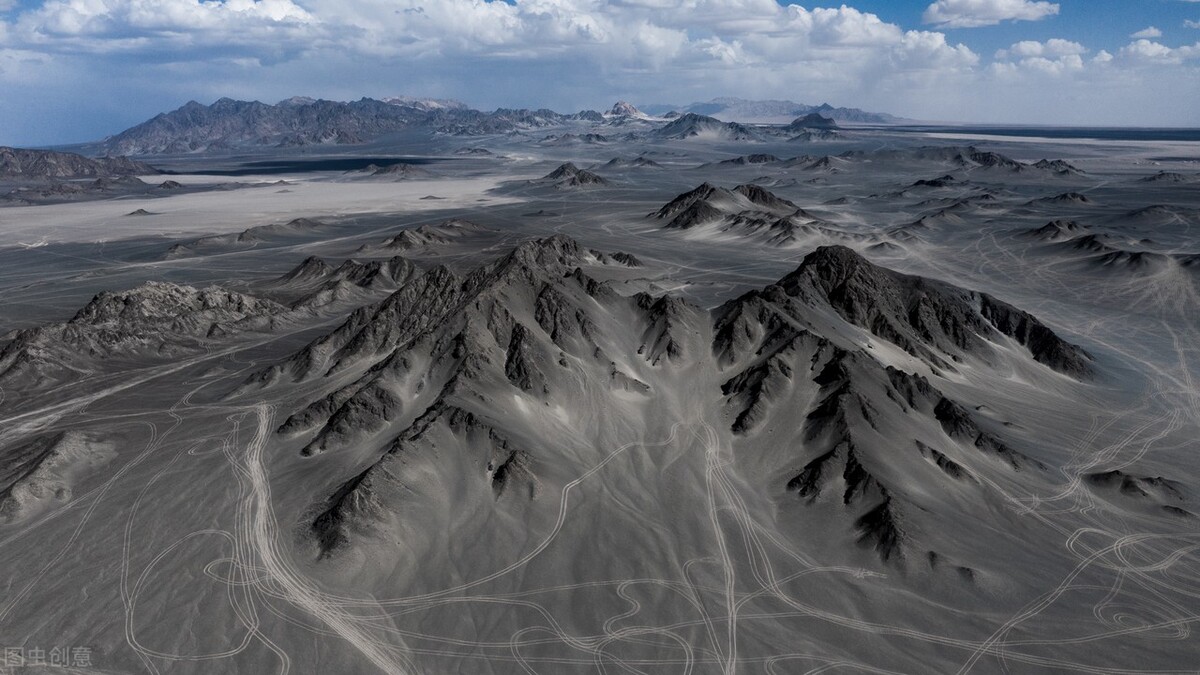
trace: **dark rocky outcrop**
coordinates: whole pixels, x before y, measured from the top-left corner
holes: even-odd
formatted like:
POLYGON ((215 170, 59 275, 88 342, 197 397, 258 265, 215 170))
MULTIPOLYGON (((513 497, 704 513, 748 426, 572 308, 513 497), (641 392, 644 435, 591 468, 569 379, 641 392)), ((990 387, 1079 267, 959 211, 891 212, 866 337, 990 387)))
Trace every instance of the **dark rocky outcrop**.
POLYGON ((651 136, 660 139, 670 139, 679 140, 698 137, 709 137, 729 141, 752 141, 759 140, 759 136, 749 128, 736 122, 723 122, 715 118, 693 113, 687 113, 669 122, 665 125, 651 132, 651 136))
POLYGON ((220 339, 237 332, 269 329, 288 309, 275 302, 214 287, 203 289, 162 282, 150 282, 129 291, 99 293, 68 321, 15 332, 0 352, 0 381, 10 386, 36 387, 96 371, 98 361, 122 356, 157 360, 201 350, 209 340, 220 339))
POLYGON ((105 157, 93 159, 76 154, 41 150, 31 150, 0 146, 0 179, 33 180, 83 178, 107 178, 158 174, 158 170, 146 164, 123 157, 105 157))
POLYGON ((826 304, 848 321, 942 368, 968 355, 987 358, 992 349, 984 339, 1001 333, 1027 348, 1034 359, 1060 372, 1077 377, 1087 377, 1091 371, 1090 358, 1084 350, 1063 340, 1034 317, 987 294, 963 290, 939 281, 897 273, 875 265, 845 246, 827 246, 810 253, 795 271, 764 292, 794 298, 797 302, 826 304))
POLYGON ((580 168, 569 162, 561 165, 541 180, 552 183, 557 187, 564 188, 608 185, 608 180, 594 173, 580 168))

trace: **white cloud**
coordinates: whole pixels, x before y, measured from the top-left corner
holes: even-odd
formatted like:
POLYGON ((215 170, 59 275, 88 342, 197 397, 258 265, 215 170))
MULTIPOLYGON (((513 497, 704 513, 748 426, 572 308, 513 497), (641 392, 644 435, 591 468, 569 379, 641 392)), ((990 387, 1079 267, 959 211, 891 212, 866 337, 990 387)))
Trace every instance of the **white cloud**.
POLYGON ((631 56, 635 60, 646 64, 654 68, 660 68, 677 57, 688 41, 687 33, 681 30, 662 27, 645 21, 640 21, 629 34, 634 52, 631 56))
POLYGON ((821 62, 849 77, 861 77, 911 51, 905 62, 962 64, 968 47, 911 37, 899 26, 848 6, 807 9, 798 5, 782 6, 773 0, 609 0, 437 0, 49 0, 36 9, 21 13, 15 21, 25 46, 52 52, 88 54, 153 54, 179 62, 208 58, 280 60, 302 53, 355 53, 379 59, 450 59, 484 55, 490 60, 534 60, 565 56, 627 67, 665 69, 676 63, 680 67, 767 64, 789 67, 800 62, 821 62), (678 63, 696 57, 699 63, 678 63))
POLYGON ((1140 60, 1153 60, 1168 59, 1172 57, 1173 50, 1160 43, 1145 39, 1141 39, 1132 43, 1121 49, 1121 55, 1140 60))
POLYGON ((103 53, 115 52, 163 54, 176 49, 178 59, 192 58, 196 50, 240 45, 243 49, 229 52, 230 57, 245 56, 245 52, 261 52, 264 57, 320 38, 319 21, 311 14, 289 0, 51 0, 35 10, 21 13, 13 24, 25 47, 68 52, 103 53))
POLYGON ((1130 38, 1157 38, 1162 37, 1163 34, 1161 30, 1153 26, 1151 26, 1131 34, 1130 38))
POLYGON ((1059 13, 1060 8, 1058 4, 1044 1, 1026 0, 937 0, 924 11, 923 20, 927 23, 949 28, 966 28, 992 25, 1011 20, 1036 21, 1059 13))
POLYGON ((1200 29, 1200 21, 1188 20, 1184 20, 1184 26, 1188 28, 1200 29))
POLYGON ((1044 42, 1034 41, 1023 41, 1014 44, 1007 49, 999 50, 995 56, 997 60, 992 67, 992 73, 1010 76, 1026 71, 1049 75, 1055 75, 1082 70, 1085 66, 1083 56, 1088 50, 1083 44, 1067 40, 1055 38, 1044 42))
POLYGON ((1200 58, 1200 42, 1190 46, 1184 46, 1173 48, 1148 39, 1139 39, 1122 48, 1119 53, 1120 57, 1128 62, 1141 65, 1150 64, 1180 64, 1188 60, 1200 58))
POLYGON ((1016 43, 1006 50, 1000 50, 995 54, 998 59, 1050 56, 1057 57, 1086 54, 1088 49, 1080 43, 1058 38, 1053 38, 1044 42, 1032 41, 1024 41, 1016 43))
POLYGON ((1050 59, 1043 57, 1035 57, 1022 60, 1019 65, 1024 68, 1041 72, 1046 74, 1057 75, 1065 72, 1081 70, 1084 66, 1082 58, 1076 54, 1055 59, 1050 59))
POLYGON ((967 70, 979 64, 979 56, 962 44, 954 46, 947 43, 943 33, 924 31, 908 31, 893 53, 893 57, 896 61, 905 65, 906 69, 913 69, 947 71, 956 71, 967 70))
MULTIPOLYGON (((47 0, 0 20, 0 85, 10 100, 42 100, 45 110, 0 105, 0 129, 28 129, 39 119, 62 125, 87 100, 89 133, 76 141, 111 133, 189 99, 210 100, 223 96, 276 101, 296 93, 342 99, 404 93, 461 98, 475 106, 544 106, 565 110, 607 105, 618 96, 637 102, 685 103, 725 95, 853 105, 917 118, 1030 122, 1115 123, 1120 113, 1144 123, 1178 123, 1195 115, 1184 104, 1200 104, 1192 67, 1200 47, 1169 47, 1147 38, 1109 54, 1063 38, 1021 41, 997 52, 988 65, 967 45, 952 42, 939 30, 912 30, 851 6, 809 8, 766 0, 319 0, 47 0), (1152 121, 1136 108, 1139 102, 1169 98, 1152 121)), ((1019 0, 941 0, 930 5, 925 19, 952 27, 1044 18, 1058 12, 1057 4, 1019 0)))
MULTIPOLYGON (((782 90, 797 98, 847 100, 889 86, 928 80, 976 69, 980 58, 966 45, 949 43, 941 32, 911 31, 849 6, 812 9, 765 0, 420 0, 50 0, 17 16, 21 47, 68 58, 86 70, 121 70, 113 58, 135 63, 148 77, 171 66, 197 73, 213 72, 207 85, 218 94, 268 98, 308 92, 332 97, 331 88, 347 97, 408 88, 420 80, 425 89, 487 105, 481 96, 506 105, 594 105, 601 91, 616 90, 631 96, 641 92, 658 100, 670 97, 664 88, 702 98, 720 94, 777 97, 782 90), (265 88, 267 74, 287 71, 291 92, 265 88), (232 82, 247 82, 240 90, 232 82)), ((199 77, 187 85, 200 90, 199 77)))
POLYGON ((808 33, 814 43, 823 45, 862 46, 885 44, 894 44, 902 39, 902 31, 897 25, 883 22, 876 15, 862 12, 844 5, 838 9, 817 8, 807 12, 801 7, 793 5, 787 9, 791 19, 787 25, 790 30, 808 33))
POLYGON ((22 15, 23 23, 47 33, 63 35, 102 34, 116 30, 133 32, 206 30, 244 26, 255 22, 284 24, 311 23, 315 20, 309 13, 289 0, 223 0, 202 2, 198 0, 52 0, 35 11, 22 15))

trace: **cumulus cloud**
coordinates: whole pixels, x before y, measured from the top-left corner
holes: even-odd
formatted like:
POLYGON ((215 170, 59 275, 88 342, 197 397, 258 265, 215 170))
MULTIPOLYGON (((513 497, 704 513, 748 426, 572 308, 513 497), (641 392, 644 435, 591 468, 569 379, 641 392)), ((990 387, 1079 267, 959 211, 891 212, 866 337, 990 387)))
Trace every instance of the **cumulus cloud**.
POLYGON ((1120 57, 1129 62, 1136 64, 1180 64, 1188 60, 1200 58, 1200 42, 1190 46, 1184 46, 1173 48, 1148 39, 1139 39, 1122 48, 1119 53, 1120 57))
MULTIPOLYGON (((648 57, 660 66, 678 58, 708 55, 716 62, 766 62, 790 52, 791 60, 803 59, 816 52, 857 52, 848 61, 862 63, 864 57, 885 55, 906 43, 905 30, 874 15, 848 7, 807 9, 797 5, 782 6, 772 0, 685 0, 676 3, 657 0, 519 0, 511 3, 500 0, 305 0, 303 8, 291 0, 50 0, 37 9, 22 13, 16 21, 26 42, 51 49, 98 53, 225 45, 314 51, 324 47, 387 58, 438 58, 485 53, 491 58, 541 58, 564 51, 617 61, 648 57)), ((947 54, 961 50, 943 42, 947 54)))
MULTIPOLYGON (((940 30, 913 30, 852 6, 816 7, 765 0, 69 0, 35 0, 0 17, 0 85, 9 100, 44 101, 46 111, 0 104, 0 129, 28 128, 35 119, 58 120, 86 100, 91 133, 67 139, 38 136, 41 141, 85 140, 113 132, 189 99, 212 100, 221 96, 274 100, 302 94, 344 99, 402 93, 461 98, 478 107, 525 105, 569 110, 604 105, 617 96, 637 102, 684 103, 724 95, 831 103, 878 109, 914 118, 1037 121, 1020 115, 1079 115, 1065 122, 1085 122, 1088 115, 1118 111, 1100 98, 1117 96, 1111 82, 1125 82, 1121 101, 1141 102, 1153 86, 1179 101, 1193 101, 1195 47, 1170 47, 1145 37, 1119 50, 1094 52, 1071 39, 1023 40, 999 50, 987 64, 967 45, 953 42, 940 30), (1058 100, 1070 91, 1092 102, 1087 105, 1038 107, 1037 101, 1058 100)), ((925 20, 950 28, 1046 18, 1058 12, 1058 4, 1025 0, 939 0, 928 6, 925 20)), ((1164 115, 1178 107, 1156 106, 1164 115)))
POLYGON ((855 97, 884 83, 899 84, 934 73, 970 71, 980 59, 967 45, 950 43, 941 32, 908 30, 850 6, 808 8, 769 0, 410 0, 47 0, 12 17, 21 48, 73 59, 83 69, 102 69, 114 58, 137 64, 142 71, 173 68, 168 77, 177 82, 180 72, 211 73, 209 79, 234 93, 232 83, 260 77, 259 86, 277 83, 264 72, 289 73, 297 93, 330 94, 366 81, 371 88, 353 93, 370 94, 382 87, 377 78, 423 83, 448 96, 469 90, 498 99, 508 89, 506 104, 560 104, 612 89, 661 97, 664 85, 677 92, 776 96, 780 90, 803 92, 816 88, 821 98, 855 97), (328 78, 321 91, 312 91, 318 77, 328 78))
POLYGON ((1153 26, 1151 26, 1134 33, 1129 37, 1136 38, 1157 38, 1162 37, 1163 34, 1161 30, 1153 26))
POLYGON ((927 23, 949 28, 967 28, 993 25, 1006 21, 1034 21, 1058 14, 1060 10, 1059 4, 1037 0, 937 0, 924 11, 923 20, 927 23))
POLYGON ((943 33, 924 31, 908 31, 901 42, 893 52, 893 57, 909 69, 915 68, 924 70, 957 71, 970 69, 979 63, 979 56, 963 44, 951 46, 943 33))
POLYGON ((320 39, 319 21, 306 10, 288 0, 51 0, 40 7, 20 14, 13 25, 13 33, 20 36, 24 47, 54 51, 96 53, 153 53, 161 55, 174 50, 179 59, 195 58, 195 50, 240 47, 228 53, 231 58, 259 53, 265 56, 320 39))
POLYGON ((1044 42, 1034 41, 1021 41, 997 52, 991 69, 994 74, 1009 77, 1025 72, 1031 72, 1048 75, 1060 75, 1064 73, 1081 71, 1085 66, 1083 57, 1088 51, 1085 46, 1077 42, 1054 38, 1044 42))
POLYGON ((1190 20, 1184 20, 1184 26, 1188 28, 1200 29, 1200 21, 1190 20))
POLYGON ((52 0, 36 10, 21 15, 22 24, 48 35, 81 35, 148 34, 169 31, 189 31, 240 28, 255 24, 305 24, 314 22, 312 15, 289 0, 221 0, 202 2, 198 0, 52 0))
POLYGON ((1023 41, 1013 44, 1010 48, 998 51, 995 55, 997 59, 1036 57, 1047 56, 1058 57, 1084 54, 1089 50, 1080 43, 1063 39, 1054 38, 1044 42, 1032 41, 1023 41))

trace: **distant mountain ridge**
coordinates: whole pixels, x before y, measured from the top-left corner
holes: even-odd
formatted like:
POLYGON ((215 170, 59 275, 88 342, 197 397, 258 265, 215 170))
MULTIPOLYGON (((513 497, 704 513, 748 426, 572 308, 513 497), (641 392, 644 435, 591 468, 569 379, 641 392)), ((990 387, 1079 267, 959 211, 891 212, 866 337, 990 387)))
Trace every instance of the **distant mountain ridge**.
POLYGON ((887 124, 899 122, 904 119, 886 113, 870 112, 856 108, 834 107, 827 103, 814 106, 798 103, 788 100, 750 100, 733 97, 719 97, 707 102, 697 102, 684 106, 669 104, 645 104, 640 109, 647 114, 662 115, 669 112, 692 113, 713 117, 728 122, 753 122, 774 123, 814 114, 818 114, 838 122, 870 124, 887 124))
POLYGON ((470 136, 506 133, 517 130, 559 125, 580 115, 568 116, 546 109, 533 110, 501 108, 491 112, 477 111, 453 100, 392 97, 382 100, 364 98, 349 102, 293 97, 276 104, 222 98, 208 106, 192 100, 175 110, 164 113, 88 147, 96 154, 125 155, 179 154, 226 150, 250 146, 292 147, 314 145, 343 145, 363 143, 372 138, 413 128, 429 128, 441 133, 470 136))
POLYGON ((329 143, 346 144, 361 142, 364 138, 396 131, 444 113, 446 108, 429 109, 425 105, 395 104, 366 98, 351 102, 340 102, 293 97, 275 105, 221 98, 208 107, 193 100, 173 111, 158 115, 99 143, 102 153, 127 155, 174 154, 226 149, 242 145, 266 145, 289 146, 329 143))
POLYGON ((773 116, 772 122, 805 132, 805 140, 827 139, 835 136, 816 132, 836 128, 835 121, 884 122, 897 120, 893 116, 825 105, 814 107, 783 101, 752 102, 739 99, 716 99, 711 103, 691 106, 715 111, 720 117, 696 110, 669 116, 656 115, 621 100, 604 112, 586 110, 567 115, 548 109, 500 108, 490 112, 476 110, 459 101, 401 96, 343 102, 296 96, 275 104, 222 98, 207 106, 192 100, 171 112, 166 112, 101 141, 83 146, 85 152, 96 156, 186 154, 260 147, 290 147, 361 144, 389 134, 412 129, 424 129, 443 134, 459 136, 492 135, 585 123, 601 128, 621 128, 631 133, 649 132, 660 138, 684 138, 694 136, 719 136, 728 140, 755 140, 757 133, 727 118, 773 116))

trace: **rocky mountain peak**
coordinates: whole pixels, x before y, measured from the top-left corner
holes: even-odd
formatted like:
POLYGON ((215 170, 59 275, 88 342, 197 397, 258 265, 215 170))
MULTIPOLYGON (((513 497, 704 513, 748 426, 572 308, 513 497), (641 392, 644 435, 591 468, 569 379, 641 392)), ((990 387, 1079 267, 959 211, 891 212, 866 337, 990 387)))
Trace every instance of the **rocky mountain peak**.
POLYGON ((541 180, 553 182, 559 187, 572 187, 601 185, 608 184, 606 180, 597 174, 579 168, 571 162, 566 162, 558 167, 541 180))
POLYGON ((638 116, 642 114, 638 109, 631 104, 623 100, 615 103, 609 112, 610 115, 615 116, 627 116, 631 117, 638 116))
POLYGON ((857 273, 865 269, 870 269, 874 266, 851 248, 841 245, 821 246, 805 256, 797 270, 782 281, 780 285, 789 286, 802 274, 806 278, 819 281, 823 287, 832 288, 846 283, 857 273))
POLYGON ((127 324, 135 326, 170 320, 196 313, 213 312, 227 313, 239 316, 272 314, 281 311, 282 307, 270 301, 214 287, 202 289, 165 282, 151 281, 131 290, 120 292, 103 292, 97 295, 67 323, 73 325, 127 324))
POLYGON ((572 177, 578 175, 581 170, 573 162, 566 162, 544 177, 548 180, 558 180, 572 177))
POLYGON ((799 117, 792 121, 789 127, 794 128, 829 129, 838 129, 839 127, 835 120, 829 117, 824 116, 818 112, 813 112, 806 115, 799 117))
POLYGON ((796 270, 777 284, 786 294, 806 303, 827 304, 846 320, 941 368, 952 367, 945 357, 959 362, 967 353, 986 360, 995 355, 988 343, 1000 333, 1028 349, 1035 360, 1055 370, 1076 377, 1088 377, 1091 373, 1091 357, 1081 348, 1064 340, 1035 317, 987 294, 966 290, 937 280, 903 274, 875 265, 848 247, 835 245, 818 248, 807 256, 796 270))
POLYGON ((516 247, 504 260, 527 267, 556 272, 573 268, 582 262, 586 254, 585 250, 573 239, 565 235, 557 234, 552 236, 525 242, 516 247))

